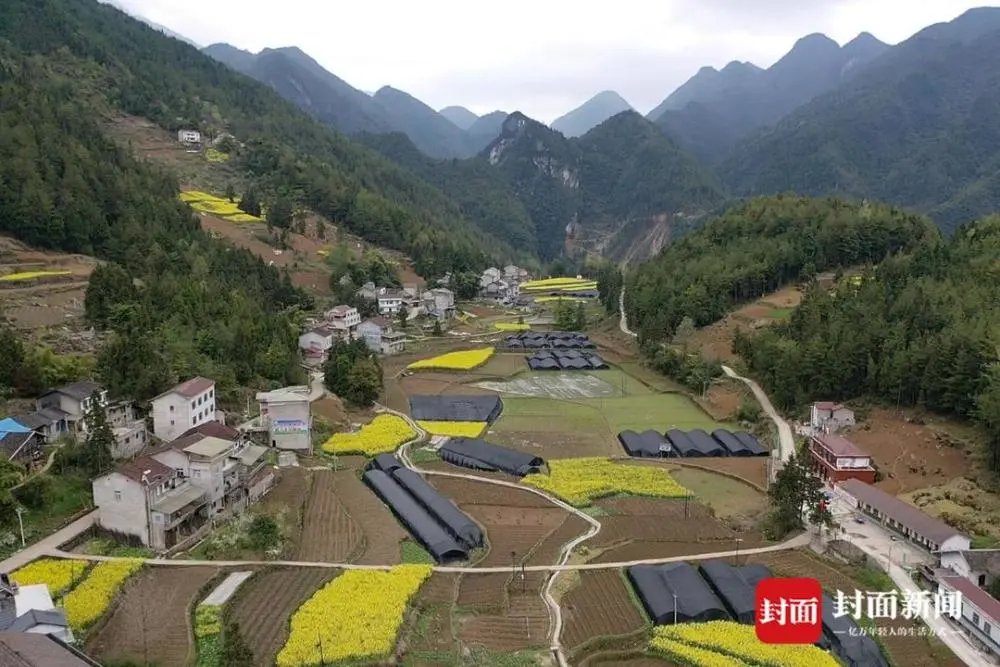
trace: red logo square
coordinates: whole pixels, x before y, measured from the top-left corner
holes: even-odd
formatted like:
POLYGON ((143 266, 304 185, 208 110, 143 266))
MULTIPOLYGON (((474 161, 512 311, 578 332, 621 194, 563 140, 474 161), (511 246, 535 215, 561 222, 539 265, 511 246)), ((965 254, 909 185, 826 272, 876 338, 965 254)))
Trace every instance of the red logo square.
POLYGON ((765 643, 778 644, 814 644, 820 639, 822 632, 822 589, 818 580, 807 578, 769 578, 759 582, 756 588, 755 623, 756 638, 765 643))

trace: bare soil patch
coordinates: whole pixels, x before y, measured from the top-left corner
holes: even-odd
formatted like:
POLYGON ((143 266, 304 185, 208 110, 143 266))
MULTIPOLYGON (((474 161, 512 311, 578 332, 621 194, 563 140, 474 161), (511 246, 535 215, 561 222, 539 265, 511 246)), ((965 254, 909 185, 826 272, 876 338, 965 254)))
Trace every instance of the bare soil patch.
POLYGON ((513 431, 509 430, 495 431, 491 430, 487 439, 491 442, 547 459, 589 457, 601 457, 616 456, 622 453, 622 447, 609 436, 608 432, 578 431, 574 432, 558 431, 513 431))
POLYGON ((332 473, 339 500, 350 517, 359 526, 364 538, 364 552, 356 561, 361 564, 398 564, 400 560, 399 542, 408 537, 408 533, 400 525, 391 512, 372 491, 365 486, 355 471, 345 470, 332 473))
POLYGON ((485 505, 528 508, 551 508, 555 507, 551 502, 542 497, 527 491, 478 482, 466 479, 434 476, 428 479, 441 493, 450 498, 460 505, 485 505))
POLYGON ((746 331, 757 326, 765 325, 784 318, 784 309, 797 307, 802 299, 804 293, 796 286, 790 286, 770 294, 755 302, 744 306, 717 322, 698 330, 690 343, 704 356, 722 361, 732 360, 735 356, 732 351, 732 341, 736 331, 741 329, 746 331))
POLYGON ((459 592, 457 600, 458 605, 465 607, 473 607, 486 608, 495 607, 505 604, 506 584, 511 577, 511 573, 486 573, 482 574, 463 574, 459 586, 459 592))
POLYGON ((968 475, 971 469, 969 444, 950 435, 943 426, 932 421, 921 423, 907 420, 902 414, 880 408, 871 409, 864 423, 852 429, 844 435, 873 457, 876 464, 884 474, 884 479, 877 485, 888 493, 898 494, 938 484, 945 480, 968 475))
POLYGON ((633 602, 620 573, 616 570, 581 571, 578 585, 571 590, 562 601, 561 607, 564 615, 565 628, 563 638, 564 645, 572 649, 592 639, 626 634, 641 629, 645 624, 644 618, 633 602))
POLYGON ((361 546, 363 536, 357 523, 348 515, 337 494, 336 473, 326 470, 315 472, 312 490, 306 508, 303 525, 303 533, 297 559, 301 561, 349 562, 361 546))
POLYGON ((190 608, 201 587, 215 576, 219 570, 212 567, 180 567, 176 568, 147 568, 127 583, 123 596, 106 624, 87 643, 86 652, 104 660, 129 660, 151 664, 176 665, 192 664, 194 660, 194 644, 189 622, 190 608))
POLYGON ((257 574, 243 585, 232 602, 229 612, 239 625, 241 632, 254 654, 255 664, 264 665, 272 664, 275 656, 287 640, 290 617, 315 591, 333 579, 340 571, 322 568, 291 568, 269 570, 257 574))

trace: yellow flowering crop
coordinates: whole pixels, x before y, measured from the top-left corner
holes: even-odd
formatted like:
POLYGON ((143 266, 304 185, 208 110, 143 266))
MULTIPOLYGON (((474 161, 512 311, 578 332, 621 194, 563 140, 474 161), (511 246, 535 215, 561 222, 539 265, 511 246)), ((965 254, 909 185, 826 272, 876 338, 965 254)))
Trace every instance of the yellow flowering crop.
POLYGON ((13 282, 31 280, 41 278, 71 275, 73 273, 68 270, 60 270, 56 271, 37 271, 14 273, 0 276, 0 281, 5 282, 13 282))
POLYGON ((766 644, 757 639, 754 627, 730 621, 711 621, 713 622, 657 627, 651 645, 655 646, 657 640, 661 638, 741 660, 760 667, 837 667, 839 663, 828 653, 812 645, 766 644))
POLYGON ((199 191, 186 191, 179 194, 179 198, 184 202, 190 202, 219 199, 213 195, 199 191))
POLYGON ((47 585, 51 596, 55 599, 65 593, 77 583, 88 570, 90 563, 82 560, 66 559, 43 558, 32 562, 16 570, 10 575, 13 580, 22 586, 43 584, 47 585))
POLYGON ((202 604, 195 608, 194 629, 194 633, 196 637, 203 637, 220 634, 221 632, 221 613, 222 609, 221 605, 202 604))
POLYGON ((569 286, 576 286, 582 284, 596 284, 596 282, 588 279, 581 279, 569 277, 561 277, 557 278, 552 278, 529 281, 520 284, 520 290, 558 289, 569 286))
POLYGON ((665 638, 659 631, 665 628, 661 626, 654 629, 654 635, 650 642, 650 648, 652 652, 677 663, 691 667, 747 667, 747 663, 715 652, 687 645, 665 638))
POLYGON ((503 322, 499 322, 494 325, 497 330, 504 331, 526 331, 530 330, 530 325, 517 323, 503 322))
POLYGON ((477 437, 488 427, 486 422, 435 421, 426 421, 418 420, 417 423, 422 429, 432 435, 452 437, 462 437, 473 438, 477 437))
POLYGON ((605 458, 580 458, 576 459, 556 459, 548 461, 549 474, 532 474, 523 478, 523 483, 548 492, 575 506, 588 506, 592 500, 620 493, 651 497, 667 498, 686 497, 690 492, 675 481, 665 469, 642 466, 618 465, 605 458))
POLYGON ((223 163, 230 160, 230 155, 226 153, 217 150, 213 148, 206 149, 205 156, 208 162, 223 163))
POLYGON ((562 301, 574 303, 577 302, 586 303, 587 299, 578 297, 556 296, 535 297, 534 302, 543 303, 555 301, 562 301))
POLYGON ((494 347, 452 352, 427 359, 419 360, 410 364, 407 368, 412 370, 425 369, 464 370, 471 370, 485 363, 494 353, 494 347))
POLYGON ((375 417, 372 422, 363 426, 359 432, 353 433, 340 433, 332 435, 322 446, 324 452, 335 454, 359 453, 370 457, 379 454, 393 451, 404 443, 414 439, 417 435, 405 420, 395 415, 389 414, 383 414, 375 417))
POLYGON ((388 571, 353 570, 345 572, 319 590, 297 610, 291 618, 289 639, 276 658, 276 667, 301 667, 350 661, 367 662, 392 655, 409 601, 432 572, 430 565, 400 565, 388 571))
POLYGON ((115 595, 127 579, 143 566, 143 559, 122 559, 113 561, 105 561, 97 564, 83 582, 67 595, 63 602, 69 623, 74 631, 81 631, 99 619, 110 605, 115 595))

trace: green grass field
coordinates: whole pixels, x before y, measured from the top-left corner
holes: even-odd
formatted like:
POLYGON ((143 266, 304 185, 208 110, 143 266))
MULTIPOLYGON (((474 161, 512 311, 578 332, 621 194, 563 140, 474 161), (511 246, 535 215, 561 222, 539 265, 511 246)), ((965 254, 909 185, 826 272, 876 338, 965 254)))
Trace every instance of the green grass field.
POLYGON ((616 368, 612 368, 607 370, 601 370, 587 371, 587 374, 600 379, 613 386, 626 396, 642 396, 652 394, 651 388, 623 370, 616 368))
POLYGON ((680 394, 648 394, 617 399, 586 399, 578 402, 601 412, 607 420, 607 426, 614 435, 625 429, 640 431, 651 429, 661 432, 674 428, 685 430, 700 428, 710 431, 721 426, 687 397, 680 394))
POLYGON ((782 320, 786 320, 790 318, 795 309, 796 308, 772 308, 767 315, 768 319, 782 320))
POLYGON ((719 517, 727 517, 737 515, 749 516, 764 510, 766 503, 766 496, 749 486, 733 479, 693 468, 678 467, 671 470, 671 476, 680 484, 691 491, 698 499, 712 508, 719 517))

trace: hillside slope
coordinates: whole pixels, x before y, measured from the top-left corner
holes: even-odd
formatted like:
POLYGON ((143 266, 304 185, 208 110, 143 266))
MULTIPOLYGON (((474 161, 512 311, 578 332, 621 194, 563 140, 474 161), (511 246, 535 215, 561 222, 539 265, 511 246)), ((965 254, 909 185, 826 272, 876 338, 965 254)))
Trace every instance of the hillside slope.
POLYGON ((976 10, 951 23, 930 27, 888 52, 835 93, 817 99, 789 116, 773 130, 743 144, 720 168, 724 179, 737 193, 747 195, 792 190, 805 194, 840 193, 860 197, 871 197, 927 211, 946 229, 1000 207, 1000 128, 995 121, 1000 113, 1000 9, 976 10))
POLYGON ((68 60, 64 67, 108 107, 148 118, 171 132, 185 127, 199 129, 209 138, 228 131, 244 143, 236 161, 267 199, 282 193, 375 244, 399 250, 411 256, 420 274, 431 275, 456 267, 486 264, 492 254, 509 252, 505 245, 475 229, 462 217, 457 205, 431 186, 382 157, 318 123, 264 85, 236 73, 188 45, 169 38, 113 8, 92 1, 46 0, 42 3, 14 0, 0 5, 0 35, 23 53, 68 60), (67 44, 65 34, 78 35, 67 44))
POLYGON ((582 136, 598 125, 621 112, 633 110, 630 104, 614 91, 603 91, 588 100, 581 105, 553 121, 550 125, 552 129, 572 138, 582 136))

